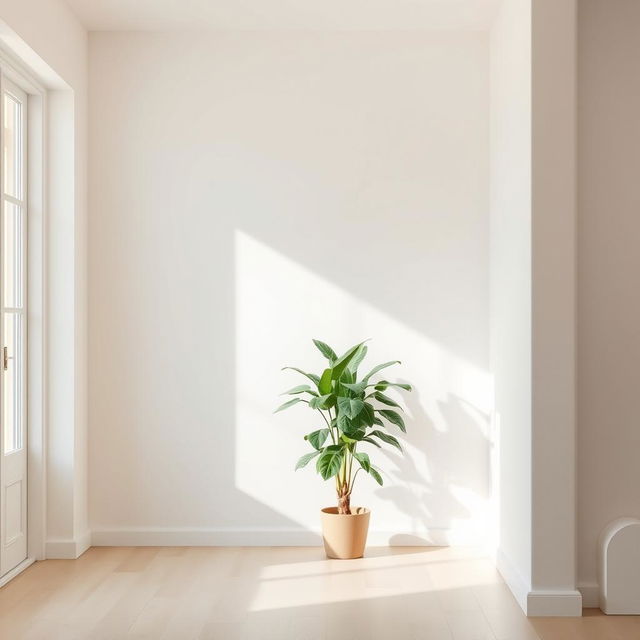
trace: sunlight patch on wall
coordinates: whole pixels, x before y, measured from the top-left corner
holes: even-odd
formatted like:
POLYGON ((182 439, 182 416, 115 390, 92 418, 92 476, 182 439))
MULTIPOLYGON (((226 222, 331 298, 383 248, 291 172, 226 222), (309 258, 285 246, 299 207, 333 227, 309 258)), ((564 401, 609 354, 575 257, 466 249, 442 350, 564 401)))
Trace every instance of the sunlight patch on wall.
MULTIPOLYGON (((295 461, 310 448, 303 435, 322 426, 320 416, 300 405, 274 416, 272 410, 282 401, 278 394, 306 380, 291 371, 281 371, 282 366, 289 365, 320 373, 326 363, 310 341, 314 337, 330 343, 338 353, 366 338, 372 338, 363 368, 397 358, 403 365, 384 371, 388 379, 412 382, 415 391, 400 397, 407 408, 406 456, 364 445, 376 464, 382 469, 386 485, 379 487, 368 477, 359 478, 352 503, 372 508, 372 531, 389 533, 391 543, 394 535, 413 534, 420 541, 440 542, 453 536, 459 542, 471 537, 474 543, 486 523, 490 486, 488 428, 492 402, 491 376, 430 339, 427 326, 424 335, 409 326, 410 318, 395 317, 392 309, 378 309, 375 300, 366 300, 304 267, 240 230, 235 231, 236 420, 235 486, 309 530, 318 530, 319 508, 335 503, 332 482, 323 482, 311 467, 294 473, 295 461)), ((385 281, 382 265, 374 273, 381 287, 393 287, 393 281, 385 281)))

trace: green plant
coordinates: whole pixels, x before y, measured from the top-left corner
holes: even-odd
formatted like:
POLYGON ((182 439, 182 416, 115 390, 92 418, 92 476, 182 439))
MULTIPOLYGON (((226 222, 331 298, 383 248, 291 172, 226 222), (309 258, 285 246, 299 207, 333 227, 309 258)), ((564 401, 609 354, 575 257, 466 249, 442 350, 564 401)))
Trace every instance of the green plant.
POLYGON ((303 436, 314 449, 297 460, 296 470, 304 467, 316 457, 316 469, 324 480, 335 477, 339 514, 350 514, 350 499, 358 472, 363 470, 370 475, 382 486, 383 480, 378 469, 372 465, 368 454, 357 450, 360 445, 366 443, 380 448, 382 443, 392 445, 402 452, 402 447, 398 439, 385 430, 389 424, 406 433, 404 420, 399 412, 402 408, 396 401, 383 393, 390 387, 411 391, 411 385, 391 382, 385 380, 371 381, 382 370, 401 361, 392 361, 377 365, 363 377, 358 378, 358 370, 368 352, 364 342, 354 346, 339 358, 327 343, 313 339, 314 344, 330 364, 319 376, 294 367, 283 367, 295 371, 306 377, 314 385, 302 384, 280 394, 295 396, 277 408, 274 413, 287 409, 299 403, 304 403, 323 417, 326 426, 303 436), (354 472, 354 459, 357 464, 354 472))

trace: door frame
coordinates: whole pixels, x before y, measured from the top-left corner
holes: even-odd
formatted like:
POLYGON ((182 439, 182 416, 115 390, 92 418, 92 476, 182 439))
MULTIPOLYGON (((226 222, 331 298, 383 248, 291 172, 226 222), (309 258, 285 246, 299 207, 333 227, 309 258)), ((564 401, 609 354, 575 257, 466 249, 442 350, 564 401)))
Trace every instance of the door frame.
POLYGON ((47 110, 47 91, 34 77, 29 70, 0 48, 0 72, 27 93, 27 214, 26 247, 27 257, 26 279, 27 309, 26 330, 27 398, 26 404, 27 472, 27 558, 15 568, 0 578, 0 587, 34 562, 45 558, 47 504, 46 467, 47 435, 47 336, 48 332, 46 260, 47 218, 46 212, 47 140, 46 120, 47 110))

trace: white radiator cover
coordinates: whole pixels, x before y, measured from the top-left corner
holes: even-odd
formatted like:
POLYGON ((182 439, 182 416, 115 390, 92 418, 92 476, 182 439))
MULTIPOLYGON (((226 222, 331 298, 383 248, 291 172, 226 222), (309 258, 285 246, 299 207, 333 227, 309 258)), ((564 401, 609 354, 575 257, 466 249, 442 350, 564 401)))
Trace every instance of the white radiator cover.
POLYGON ((609 614, 629 615, 640 614, 640 519, 626 517, 615 520, 607 526, 601 535, 599 545, 599 567, 600 607, 604 613, 609 614))

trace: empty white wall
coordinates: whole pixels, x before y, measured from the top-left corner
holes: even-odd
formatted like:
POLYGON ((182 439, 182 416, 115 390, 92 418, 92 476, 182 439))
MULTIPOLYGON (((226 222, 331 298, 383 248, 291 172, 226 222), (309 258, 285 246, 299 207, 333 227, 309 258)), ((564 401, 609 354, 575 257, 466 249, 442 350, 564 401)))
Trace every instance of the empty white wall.
POLYGON ((488 419, 493 407, 488 367, 488 39, 485 33, 354 33, 92 34, 90 40, 90 518, 96 542, 305 542, 318 524, 318 508, 334 502, 332 490, 309 469, 293 474, 295 459, 306 450, 301 436, 319 424, 298 407, 273 417, 278 393, 298 382, 294 374, 279 370, 286 363, 317 371, 323 363, 310 341, 315 336, 341 349, 371 336, 371 362, 400 358, 404 366, 392 374, 416 385, 409 406, 407 456, 402 459, 392 452, 375 456, 387 479, 383 489, 362 478, 355 501, 373 507, 372 539, 378 542, 477 540, 485 536, 489 487, 488 419))
POLYGON ((532 527, 531 476, 532 405, 531 400, 531 295, 531 195, 531 0, 507 0, 502 3, 491 32, 491 365, 495 387, 495 426, 500 449, 497 470, 497 487, 499 495, 499 515, 498 566, 521 605, 526 609, 526 598, 531 586, 531 531, 532 527))
POLYGON ((638 488, 640 484, 638 453, 640 446, 637 412, 637 365, 640 358, 640 301, 638 291, 640 220, 638 216, 639 193, 637 171, 640 161, 640 80, 637 70, 637 61, 640 54, 640 4, 632 0, 580 0, 579 9, 579 392, 579 574, 581 587, 593 606, 597 606, 596 571, 597 538, 607 523, 620 516, 639 516, 638 488))

